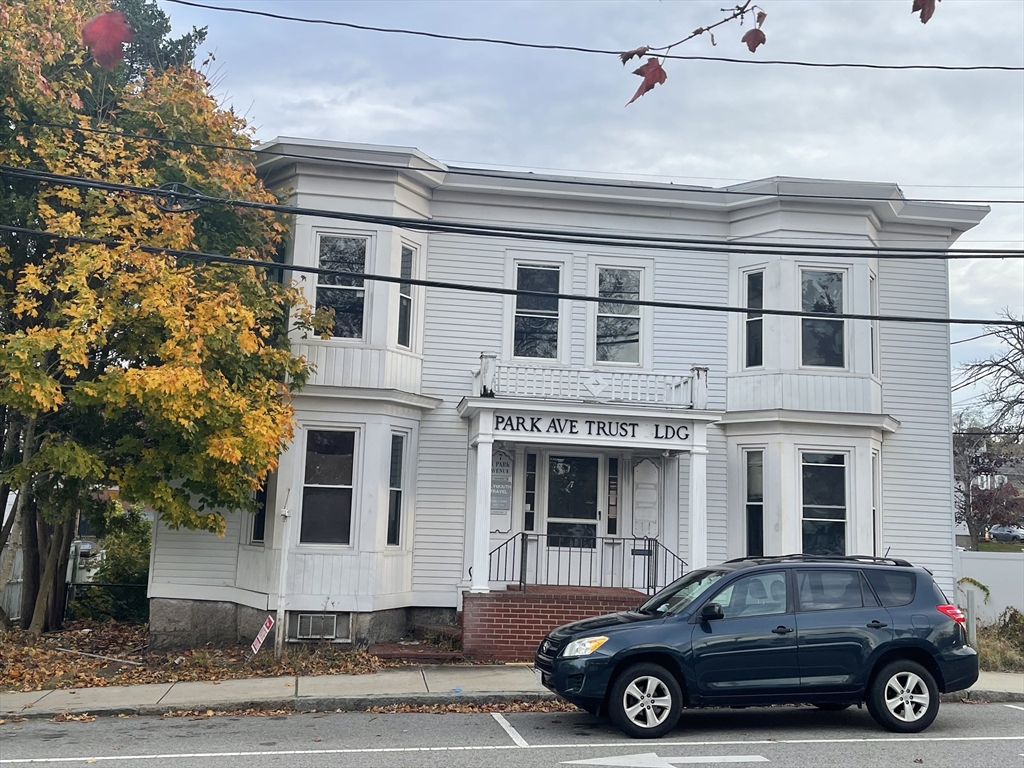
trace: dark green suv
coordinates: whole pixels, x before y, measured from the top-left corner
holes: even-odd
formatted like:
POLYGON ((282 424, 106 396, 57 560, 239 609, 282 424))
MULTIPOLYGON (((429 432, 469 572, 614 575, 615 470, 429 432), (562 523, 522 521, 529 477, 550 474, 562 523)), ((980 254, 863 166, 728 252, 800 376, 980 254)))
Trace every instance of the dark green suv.
POLYGON ((674 728, 684 707, 769 705, 783 703, 807 703, 831 711, 864 702, 879 725, 896 732, 918 732, 931 725, 939 708, 939 693, 967 689, 978 679, 978 654, 967 644, 964 614, 947 600, 929 572, 900 559, 859 556, 823 557, 791 556, 735 560, 689 573, 631 611, 579 621, 553 630, 539 646, 534 662, 543 684, 560 696, 592 712, 604 711, 625 734, 640 738, 659 737, 674 728))

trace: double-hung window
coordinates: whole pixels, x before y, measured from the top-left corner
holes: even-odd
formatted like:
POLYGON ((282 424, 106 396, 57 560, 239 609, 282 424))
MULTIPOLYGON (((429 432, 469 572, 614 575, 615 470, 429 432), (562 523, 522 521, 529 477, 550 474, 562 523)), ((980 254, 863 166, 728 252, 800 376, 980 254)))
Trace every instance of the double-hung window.
MULTIPOLYGON (((363 278, 351 275, 318 274, 316 278, 316 309, 332 309, 334 314, 332 336, 336 338, 361 339, 363 335, 365 294, 363 278)), ((327 235, 321 235, 319 239, 319 267, 354 273, 364 273, 366 265, 367 238, 327 235)))
POLYGON ((598 304, 596 327, 596 350, 595 359, 600 362, 640 364, 641 309, 639 305, 624 302, 640 300, 643 271, 639 269, 611 268, 600 267, 598 271, 598 293, 601 300, 598 304))
POLYGON ((760 557, 764 555, 764 505, 763 478, 764 450, 750 450, 745 452, 745 511, 746 533, 746 556, 751 557, 760 557))
MULTIPOLYGON (((801 319, 802 329, 802 365, 842 368, 846 367, 845 352, 845 332, 844 321, 840 319, 812 318, 805 317, 801 319)), ((809 312, 835 314, 843 313, 843 288, 844 272, 805 269, 801 273, 802 311, 809 312)))
POLYGON ((846 555, 846 531, 847 503, 846 486, 847 456, 843 453, 802 452, 801 456, 802 484, 802 529, 803 553, 814 555, 846 555))
MULTIPOLYGON (((412 285, 404 282, 399 284, 399 301, 398 334, 397 342, 399 346, 407 349, 411 347, 411 333, 413 300, 412 295, 412 285)), ((401 249, 401 257, 400 276, 405 280, 412 279, 412 272, 414 252, 411 247, 403 245, 401 249)))
MULTIPOLYGON (((878 324, 876 320, 870 320, 870 362, 872 375, 878 376, 878 324)), ((878 315, 878 289, 876 276, 872 274, 869 279, 870 315, 878 315)))
POLYGON ((255 511, 252 518, 252 524, 250 540, 250 544, 263 544, 265 540, 265 535, 268 500, 268 493, 267 486, 270 480, 269 474, 259 489, 253 491, 253 499, 255 507, 255 511))
POLYGON ((401 434, 392 434, 390 458, 389 487, 389 502, 387 532, 387 546, 400 546, 401 540, 403 501, 404 458, 405 436, 401 434))
POLYGON ((311 430, 307 432, 300 532, 300 542, 320 544, 350 544, 351 535, 353 492, 353 471, 355 440, 355 431, 311 430))
POLYGON ((556 295, 548 296, 535 294, 558 294, 560 287, 560 266, 548 264, 517 264, 516 289, 522 291, 533 291, 535 295, 516 295, 513 346, 513 357, 525 358, 557 359, 559 355, 559 300, 556 295))
MULTIPOLYGON (((759 367, 763 365, 763 315, 759 312, 747 312, 745 319, 745 337, 744 341, 745 357, 744 367, 748 368, 759 367)), ((764 271, 759 271, 745 273, 745 306, 749 309, 759 310, 763 308, 763 291, 764 271)))

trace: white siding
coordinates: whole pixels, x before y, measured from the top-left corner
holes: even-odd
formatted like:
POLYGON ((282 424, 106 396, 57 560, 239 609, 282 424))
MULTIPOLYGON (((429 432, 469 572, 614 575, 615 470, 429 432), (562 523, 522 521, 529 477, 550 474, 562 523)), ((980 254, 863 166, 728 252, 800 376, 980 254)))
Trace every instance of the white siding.
MULTIPOLYGON (((249 514, 229 513, 225 515, 227 527, 223 538, 207 532, 168 529, 165 524, 158 523, 154 531, 154 549, 151 567, 151 583, 166 583, 202 586, 235 586, 239 543, 243 522, 248 523, 251 518, 249 514)), ((241 585, 247 589, 253 589, 248 585, 241 585)))
MULTIPOLYGON (((931 569, 942 588, 951 596, 953 579, 953 511, 949 326, 936 324, 882 323, 880 329, 881 367, 884 411, 902 423, 897 433, 885 437, 882 450, 883 491, 882 495, 883 549, 891 547, 890 553, 931 569)), ((881 260, 879 264, 879 297, 881 313, 937 317, 948 316, 946 261, 881 260)))

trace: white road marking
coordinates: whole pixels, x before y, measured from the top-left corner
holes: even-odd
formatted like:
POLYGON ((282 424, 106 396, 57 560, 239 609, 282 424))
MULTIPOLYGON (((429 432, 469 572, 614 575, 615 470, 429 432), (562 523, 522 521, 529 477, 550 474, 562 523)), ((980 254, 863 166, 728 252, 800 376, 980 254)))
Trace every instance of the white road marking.
MULTIPOLYGON (((27 764, 58 764, 63 763, 137 760, 242 757, 293 755, 367 754, 394 753, 461 752, 525 749, 595 749, 636 747, 636 741, 624 742, 561 744, 537 744, 521 747, 510 745, 441 746, 434 747, 350 748, 298 750, 186 753, 28 758, 0 759, 0 765, 27 764)), ((1023 741, 1024 736, 924 737, 907 735, 895 737, 830 739, 730 740, 726 741, 659 741, 659 746, 684 747, 831 743, 940 742, 1023 741)))
POLYGON ((502 714, 494 712, 492 716, 510 737, 517 746, 525 748, 531 746, 507 720, 502 714))
POLYGON ((1011 704, 1005 704, 1004 706, 1015 709, 1024 711, 1024 706, 1022 706, 1011 704))

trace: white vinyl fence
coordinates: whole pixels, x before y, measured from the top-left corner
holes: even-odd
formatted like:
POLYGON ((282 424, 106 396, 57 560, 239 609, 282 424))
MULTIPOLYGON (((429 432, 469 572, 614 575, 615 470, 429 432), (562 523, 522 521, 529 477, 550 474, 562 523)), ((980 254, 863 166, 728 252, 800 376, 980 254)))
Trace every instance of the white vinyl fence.
POLYGON ((989 601, 985 602, 983 592, 967 583, 958 584, 955 602, 962 607, 966 607, 966 590, 975 592, 975 607, 977 616, 981 624, 992 624, 1008 605, 1024 612, 1024 552, 981 552, 957 550, 958 560, 957 579, 967 577, 985 585, 990 591, 989 601))

